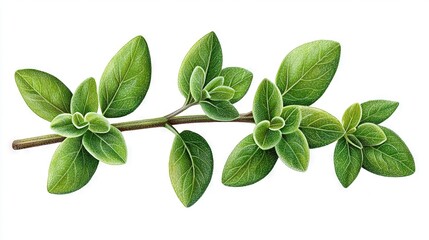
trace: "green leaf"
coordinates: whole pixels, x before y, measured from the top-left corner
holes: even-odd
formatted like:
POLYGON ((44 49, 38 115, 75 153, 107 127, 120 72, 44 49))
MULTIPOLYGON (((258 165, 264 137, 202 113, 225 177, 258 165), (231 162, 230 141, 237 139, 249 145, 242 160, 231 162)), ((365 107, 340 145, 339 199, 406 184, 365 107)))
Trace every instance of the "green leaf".
POLYGON ((263 150, 267 150, 273 148, 281 139, 282 134, 280 130, 271 130, 270 127, 270 121, 266 120, 259 122, 256 126, 254 130, 253 136, 256 144, 263 150))
POLYGON ((196 66, 191 75, 190 82, 190 90, 192 97, 196 100, 194 101, 199 102, 202 98, 202 92, 205 80, 205 74, 204 69, 199 66, 196 66))
POLYGON ((364 123, 359 126, 354 134, 360 141, 363 145, 364 146, 376 146, 381 144, 387 140, 387 138, 385 134, 381 128, 377 125, 372 123, 364 123))
POLYGON ((47 73, 38 70, 30 69, 17 70, 15 74, 15 80, 18 88, 25 102, 32 111, 40 117, 48 121, 52 121, 57 115, 64 113, 70 113, 70 105, 72 94, 70 90, 57 78, 47 73))
POLYGON ((210 147, 204 138, 198 134, 190 131, 184 131, 181 133, 176 135, 171 149, 169 165, 169 174, 172 185, 177 196, 184 206, 189 207, 192 205, 202 196, 209 184, 213 173, 213 157, 210 147))
POLYGON ((268 120, 270 121, 273 117, 280 116, 283 107, 282 102, 281 95, 279 90, 270 80, 264 79, 260 84, 255 94, 253 105, 253 114, 256 124, 264 120, 268 120))
POLYGON ((415 172, 415 165, 413 157, 407 146, 397 134, 391 130, 385 127, 381 127, 387 138, 387 140, 382 144, 378 146, 373 147, 373 146, 364 147, 363 151, 364 153, 364 158, 363 167, 370 172, 374 173, 379 175, 391 177, 399 177, 411 175, 415 172))
POLYGON ((213 90, 215 88, 219 86, 222 86, 224 83, 224 77, 220 76, 219 76, 217 77, 216 77, 209 82, 209 83, 203 88, 209 92, 213 90))
POLYGON ((215 101, 230 101, 233 97, 235 93, 235 91, 233 88, 226 86, 218 86, 209 92, 210 98, 210 100, 215 101))
POLYGON ((145 39, 141 36, 137 36, 131 40, 120 49, 110 61, 106 67, 100 80, 99 93, 100 106, 103 116, 111 118, 124 116, 133 112, 142 102, 149 88, 151 76, 151 62, 149 50, 145 39))
POLYGON ((368 101, 361 104, 362 108, 362 116, 361 123, 370 122, 375 124, 379 124, 381 123, 390 117, 395 111, 399 105, 399 103, 397 102, 385 100, 370 100, 372 101, 368 101))
POLYGON ((300 128, 306 137, 310 148, 315 148, 325 146, 337 140, 343 136, 345 132, 343 127, 339 120, 327 112, 323 110, 317 108, 311 107, 305 107, 300 107, 302 118, 300 128))
POLYGON ((220 121, 230 121, 238 118, 239 114, 235 107, 229 102, 227 101, 201 101, 200 104, 203 110, 208 117, 215 120, 220 121))
POLYGON ((88 152, 97 159, 107 164, 115 165, 124 164, 126 163, 127 154, 127 150, 126 146, 125 141, 120 131, 116 127, 111 126, 109 132, 105 133, 94 133, 88 130, 84 135, 83 140, 83 144, 88 152))
POLYGON ((190 79, 192 72, 197 65, 203 68, 206 74, 205 85, 220 74, 222 67, 222 51, 221 46, 217 37, 214 32, 210 32, 195 43, 188 52, 183 61, 180 68, 178 81, 179 85, 179 90, 187 99, 190 94, 190 79))
POLYGON ((308 167, 310 154, 308 144, 306 139, 303 133, 299 130, 292 133, 283 135, 279 143, 275 147, 276 152, 279 157, 286 165, 295 170, 300 171, 306 171, 308 167))
POLYGON ((273 149, 267 150, 262 150, 255 142, 251 133, 241 141, 238 144, 233 150, 229 156, 225 164, 222 175, 222 183, 227 186, 236 187, 251 185, 259 181, 269 174, 276 162, 278 157, 273 149))
POLYGON ((362 116, 362 112, 361 105, 358 103, 354 103, 348 108, 346 110, 343 115, 342 120, 343 125, 345 130, 348 131, 357 127, 360 121, 362 116))
POLYGON ((355 180, 359 173, 362 166, 363 157, 362 150, 355 147, 351 145, 347 142, 345 138, 341 138, 337 142, 334 153, 334 162, 335 170, 337 177, 342 185, 346 188, 355 180))
POLYGON ((295 132, 299 127, 302 119, 301 112, 298 106, 285 106, 287 107, 283 107, 281 115, 285 122, 285 125, 281 130, 283 134, 289 134, 295 132))
POLYGON ((63 194, 73 192, 85 186, 90 180, 96 171, 99 161, 93 157, 86 151, 82 144, 82 137, 78 138, 67 138, 57 148, 52 158, 49 168, 47 187, 48 192, 55 194, 63 194))
POLYGON ((345 137, 349 144, 350 144, 359 149, 362 149, 363 147, 362 143, 360 141, 355 135, 351 134, 346 134, 345 137))
POLYGON ((75 113, 78 112, 84 115, 89 112, 97 112, 98 110, 98 97, 95 79, 93 78, 88 78, 79 85, 71 99, 71 113, 75 113))
POLYGON ((301 45, 290 52, 285 58, 281 64, 276 77, 276 84, 282 93, 284 105, 310 105, 322 96, 333 78, 337 69, 340 57, 341 48, 338 42, 326 40, 319 40, 301 45))
POLYGON ((285 124, 285 122, 283 118, 281 117, 273 117, 275 118, 271 119, 270 123, 270 127, 268 127, 272 130, 279 130, 283 128, 285 124))
POLYGON ((54 118, 51 123, 51 129, 60 135, 66 137, 72 138, 77 137, 82 135, 87 131, 87 127, 82 128, 78 129, 73 123, 72 119, 72 115, 68 113, 63 113, 54 118))
POLYGON ((228 67, 221 70, 220 76, 223 76, 225 80, 224 85, 232 88, 236 91, 233 97, 230 101, 231 103, 235 103, 242 99, 244 97, 248 90, 251 84, 253 78, 253 74, 249 71, 243 68, 235 67, 228 67))
POLYGON ((72 122, 74 126, 78 129, 81 129, 86 127, 90 124, 89 123, 85 121, 84 116, 79 112, 74 112, 76 113, 72 114, 72 122))
POLYGON ((111 126, 106 118, 99 114, 92 112, 85 114, 85 121, 89 123, 89 130, 94 133, 106 133, 110 131, 110 128, 111 126))

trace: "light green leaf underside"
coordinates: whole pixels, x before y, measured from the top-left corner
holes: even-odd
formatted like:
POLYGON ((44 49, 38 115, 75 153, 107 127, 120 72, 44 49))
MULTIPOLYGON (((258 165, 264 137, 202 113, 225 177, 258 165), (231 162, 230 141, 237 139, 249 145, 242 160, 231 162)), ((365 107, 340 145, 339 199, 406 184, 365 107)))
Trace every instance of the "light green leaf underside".
POLYGON ((385 100, 370 100, 372 101, 368 101, 361 104, 362 108, 362 116, 361 123, 370 122, 375 124, 379 124, 381 123, 390 117, 395 111, 399 105, 399 103, 397 102, 385 100))
POLYGON ((110 128, 110 124, 107 119, 103 116, 99 114, 91 112, 85 115, 85 121, 89 123, 89 130, 94 133, 105 133, 109 132, 110 128))
POLYGON ((282 134, 279 130, 271 130, 270 127, 270 123, 267 119, 263 121, 259 122, 255 127, 253 135, 255 143, 263 150, 267 150, 272 148, 280 141, 282 134))
POLYGON ((413 157, 410 151, 406 145, 402 140, 396 133, 389 129, 385 127, 381 127, 387 138, 387 140, 382 144, 378 146, 374 147, 364 147, 364 158, 363 167, 370 172, 378 175, 392 177, 399 177, 411 175, 415 172, 415 165, 413 157))
POLYGON ((233 88, 226 86, 218 86, 209 92, 210 98, 210 100, 215 101, 230 101, 233 97, 235 93, 235 91, 233 88))
POLYGON ((204 69, 199 66, 196 66, 191 75, 190 82, 190 90, 192 97, 196 100, 194 101, 199 102, 202 98, 202 91, 204 86, 205 80, 205 74, 204 69))
POLYGON ((283 107, 281 115, 285 122, 285 125, 281 130, 283 134, 288 134, 294 132, 299 128, 301 121, 302 118, 300 110, 298 106, 285 106, 287 107, 283 107))
POLYGON ((342 123, 346 132, 357 127, 361 119, 362 115, 362 109, 360 104, 359 103, 355 103, 346 109, 346 110, 343 115, 342 119, 342 123))
POLYGON ((347 142, 345 138, 341 138, 337 142, 334 153, 334 162, 335 170, 337 177, 342 185, 346 188, 356 179, 359 173, 362 166, 363 157, 362 150, 355 147, 351 145, 347 142))
POLYGON ((276 77, 276 84, 282 93, 284 105, 310 105, 320 98, 326 90, 335 74, 340 58, 340 44, 334 41, 324 40, 320 40, 301 45, 290 52, 285 58, 281 64, 276 77))
POLYGON ((88 78, 79 85, 72 97, 71 102, 71 113, 75 113, 78 112, 84 115, 89 112, 97 112, 98 110, 98 97, 95 79, 93 78, 88 78))
POLYGON ((228 67, 221 70, 220 76, 223 76, 225 80, 223 85, 228 86, 234 89, 235 91, 234 95, 230 101, 231 103, 235 103, 242 99, 244 97, 248 90, 251 84, 253 78, 253 74, 249 71, 243 68, 235 67, 228 67))
POLYGON ((215 120, 220 121, 230 121, 238 118, 239 114, 235 107, 229 102, 227 101, 201 101, 200 104, 203 110, 208 117, 215 120))
POLYGON ((268 120, 270 121, 273 117, 281 115, 283 105, 282 104, 282 100, 280 92, 276 86, 270 81, 265 78, 260 84, 255 94, 253 105, 253 114, 256 124, 264 120, 268 120))
POLYGON ((50 122, 58 115, 62 113, 70 113, 70 105, 72 94, 70 90, 59 79, 52 75, 38 70, 30 69, 17 70, 15 74, 15 80, 18 88, 24 100, 29 108, 40 117, 50 122))
POLYGON ((220 76, 216 77, 209 82, 204 88, 205 90, 209 92, 215 88, 219 86, 222 86, 224 83, 224 77, 220 76))
POLYGON ((79 112, 75 112, 72 116, 72 122, 75 127, 79 129, 81 129, 86 127, 90 124, 89 123, 85 121, 84 116, 79 112))
POLYGON ((97 168, 99 161, 90 155, 85 149, 82 144, 82 137, 78 138, 67 138, 59 145, 52 158, 49 168, 47 186, 48 192, 56 194, 63 194, 73 192, 85 186, 91 179, 97 168))
POLYGON ((376 146, 381 144, 387 140, 387 138, 385 134, 381 128, 377 125, 372 123, 364 123, 359 126, 354 134, 364 146, 376 146))
POLYGON ((126 144, 121 132, 115 127, 111 126, 109 132, 105 133, 95 133, 88 131, 84 134, 83 140, 83 144, 88 152, 97 159, 107 164, 115 165, 124 164, 126 163, 127 155, 127 151, 126 144))
POLYGON ((272 130, 278 130, 282 129, 285 125, 285 122, 283 118, 281 117, 273 117, 275 118, 271 119, 270 123, 270 127, 268 127, 272 130))
POLYGON ((149 88, 151 76, 151 62, 149 50, 145 39, 141 36, 137 36, 131 40, 120 49, 110 61, 106 67, 100 80, 99 93, 100 106, 103 115, 110 118, 121 117, 129 114, 137 108, 143 100, 149 88))
POLYGON ((221 71, 222 67, 222 51, 221 46, 217 37, 214 32, 210 32, 197 41, 191 48, 183 60, 179 72, 178 83, 180 92, 188 99, 190 92, 190 79, 192 72, 197 65, 203 68, 206 74, 205 85, 211 80, 219 75, 221 71))
POLYGON ((204 138, 196 133, 189 131, 184 131, 176 136, 173 143, 170 155, 169 170, 170 179, 174 190, 177 196, 184 206, 189 207, 192 205, 202 196, 209 184, 213 173, 213 157, 210 147, 204 138))
POLYGON ((292 133, 283 135, 279 143, 275 147, 276 152, 280 159, 289 167, 295 170, 300 171, 306 171, 308 167, 310 155, 309 147, 306 139, 303 133, 299 130, 292 133))
POLYGON ((52 121, 50 126, 53 131, 62 136, 71 138, 78 137, 82 135, 87 131, 88 127, 77 128, 73 123, 72 119, 72 115, 68 113, 64 113, 55 117, 52 121))
POLYGON ((266 150, 261 150, 254 141, 252 134, 246 137, 241 141, 238 144, 231 153, 228 158, 224 167, 222 175, 222 183, 227 186, 237 187, 250 185, 255 183, 267 176, 274 166, 278 158, 274 149, 266 150))
POLYGON ((330 114, 323 110, 317 108, 311 107, 307 107, 303 106, 300 107, 302 118, 300 128, 306 137, 310 148, 315 148, 325 146, 337 140, 343 136, 345 132, 343 127, 339 120, 330 114))

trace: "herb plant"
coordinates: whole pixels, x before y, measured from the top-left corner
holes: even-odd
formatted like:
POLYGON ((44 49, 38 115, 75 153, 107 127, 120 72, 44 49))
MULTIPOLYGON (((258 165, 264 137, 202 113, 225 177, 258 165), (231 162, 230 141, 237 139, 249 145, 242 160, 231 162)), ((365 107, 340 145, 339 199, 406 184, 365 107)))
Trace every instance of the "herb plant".
POLYGON ((287 166, 298 171, 306 171, 309 165, 310 149, 322 147, 335 142, 334 165, 336 174, 342 186, 347 187, 357 178, 361 168, 378 175, 396 177, 411 175, 416 170, 413 157, 407 146, 395 132, 379 124, 391 116, 398 106, 397 102, 382 100, 373 100, 361 104, 355 103, 346 109, 341 121, 324 110, 309 106, 323 95, 334 76, 340 59, 340 44, 334 41, 322 40, 306 43, 292 50, 281 63, 274 83, 266 78, 260 83, 254 97, 252 112, 240 114, 233 105, 246 95, 254 75, 243 67, 222 67, 223 55, 220 43, 215 33, 211 32, 196 42, 185 56, 179 71, 178 83, 179 89, 184 98, 184 105, 176 111, 158 118, 110 124, 110 119, 125 116, 135 111, 143 100, 150 86, 151 74, 151 62, 148 46, 143 36, 137 36, 123 46, 109 62, 101 77, 98 90, 94 78, 85 79, 73 93, 59 79, 47 73, 32 69, 24 69, 16 71, 15 77, 18 88, 25 102, 34 113, 49 122, 54 134, 13 141, 13 149, 19 149, 61 142, 54 154, 49 169, 47 187, 48 192, 58 194, 74 192, 87 184, 95 172, 100 161, 112 165, 125 164, 127 160, 127 147, 121 131, 158 127, 165 127, 174 134, 169 163, 169 173, 173 189, 184 206, 189 207, 199 200, 211 181, 213 170, 213 154, 207 141, 200 134, 187 130, 179 133, 173 126, 177 124, 221 121, 230 122, 246 122, 255 124, 254 131, 237 144, 226 161, 222 175, 223 185, 236 187, 249 185, 259 181, 269 174, 279 158, 287 166), (177 116, 193 105, 200 105, 206 115, 177 116))

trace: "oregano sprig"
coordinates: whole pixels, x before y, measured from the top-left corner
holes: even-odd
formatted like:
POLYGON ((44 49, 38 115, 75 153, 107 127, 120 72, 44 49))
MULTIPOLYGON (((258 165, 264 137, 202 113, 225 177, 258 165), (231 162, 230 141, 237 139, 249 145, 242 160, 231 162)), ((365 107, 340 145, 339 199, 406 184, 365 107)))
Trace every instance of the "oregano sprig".
POLYGON ((224 185, 234 187, 251 185, 263 179, 270 173, 278 159, 291 169, 303 172, 309 168, 310 150, 336 142, 334 153, 334 168, 338 179, 345 188, 354 182, 362 168, 381 176, 398 177, 411 175, 416 170, 412 154, 404 142, 396 133, 380 124, 392 115, 399 105, 396 101, 374 100, 362 103, 355 103, 346 109, 341 120, 324 110, 310 106, 322 96, 333 79, 340 60, 341 46, 337 41, 321 40, 306 43, 292 50, 282 61, 274 83, 267 79, 261 81, 255 93, 251 112, 240 114, 234 105, 246 95, 254 77, 250 71, 240 67, 223 67, 223 55, 220 41, 214 32, 210 32, 197 41, 190 49, 183 60, 179 72, 178 83, 179 91, 184 97, 184 105, 175 111, 157 118, 110 124, 109 119, 123 117, 135 111, 144 99, 149 88, 151 77, 151 63, 148 45, 142 36, 137 36, 124 45, 108 63, 101 77, 98 90, 95 78, 87 78, 72 93, 64 83, 52 75, 39 70, 25 69, 16 71, 15 78, 19 90, 25 102, 36 115, 50 122, 51 129, 56 133, 48 135, 13 141, 13 149, 19 149, 61 142, 53 155, 49 169, 47 185, 48 193, 63 194, 73 192, 83 187, 90 181, 100 162, 112 165, 125 164, 127 160, 127 148, 122 131, 159 127, 164 127, 173 133, 174 139, 170 153, 169 168, 170 179, 175 193, 184 206, 189 207, 196 203, 207 189, 213 175, 214 157, 209 143, 199 134, 189 130, 177 131, 174 126, 178 124, 208 122, 234 122, 255 123, 254 130, 239 142, 232 151, 224 166, 221 179, 224 185), (200 105, 205 115, 178 116, 194 105, 200 105))

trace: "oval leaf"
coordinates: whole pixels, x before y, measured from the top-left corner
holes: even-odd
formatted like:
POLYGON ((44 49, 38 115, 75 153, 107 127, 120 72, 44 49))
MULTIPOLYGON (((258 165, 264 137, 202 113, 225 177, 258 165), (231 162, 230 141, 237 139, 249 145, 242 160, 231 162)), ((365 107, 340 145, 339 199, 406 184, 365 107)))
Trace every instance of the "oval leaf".
POLYGON ((96 113, 90 112, 85 115, 85 121, 89 123, 89 130, 94 133, 105 133, 109 132, 110 128, 110 125, 107 119, 101 115, 96 113))
POLYGON ((266 150, 273 148, 281 139, 282 134, 281 134, 280 130, 271 130, 270 127, 270 123, 268 120, 264 120, 256 125, 253 135, 255 142, 261 149, 266 150))
POLYGON ((83 144, 88 152, 97 159, 107 164, 115 165, 126 164, 127 152, 125 141, 120 131, 116 127, 111 126, 109 132, 105 133, 95 133, 88 131, 84 134, 83 140, 83 144))
POLYGON ((306 171, 308 167, 310 155, 309 148, 307 141, 303 133, 299 130, 292 133, 283 135, 279 143, 275 147, 276 152, 279 157, 286 165, 295 170, 300 171, 306 171))
POLYGON ((374 147, 371 146, 363 148, 364 156, 363 167, 370 172, 378 175, 392 177, 399 177, 411 175, 415 172, 415 165, 413 157, 407 146, 397 134, 391 130, 385 127, 381 127, 387 138, 387 140, 382 144, 378 146, 374 147))
POLYGON ((364 146, 376 146, 381 144, 387 140, 387 138, 385 134, 381 128, 377 125, 372 123, 364 123, 359 126, 354 134, 359 140, 362 144, 364 146))
POLYGON ((233 88, 235 91, 234 95, 230 101, 231 103, 235 103, 242 99, 244 97, 248 90, 251 84, 253 78, 253 74, 249 71, 243 68, 235 67, 228 67, 221 70, 220 76, 223 76, 225 80, 223 85, 233 88))
POLYGON ((281 95, 279 90, 272 82, 265 78, 260 84, 255 94, 253 105, 253 115, 256 123, 266 120, 270 121, 273 117, 280 116, 283 108, 281 95))
POLYGON ((289 134, 298 130, 300 124, 302 119, 301 112, 298 106, 285 106, 287 107, 283 107, 281 115, 285 122, 285 125, 281 130, 283 134, 289 134))
POLYGON ((311 107, 300 107, 302 118, 300 128, 306 137, 310 148, 315 148, 325 146, 331 143, 336 141, 344 135, 344 129, 342 125, 339 120, 327 112, 317 108, 311 107))
POLYGON ((192 72, 197 65, 203 68, 206 74, 205 85, 209 82, 214 78, 218 76, 221 71, 222 67, 222 51, 221 46, 215 32, 211 32, 206 35, 197 41, 191 48, 183 60, 179 72, 179 76, 178 80, 180 92, 188 99, 190 94, 190 79, 192 72))
POLYGON ((79 129, 81 129, 86 127, 90 124, 89 123, 85 121, 84 116, 79 112, 75 112, 72 116, 72 122, 75 127, 79 129))
POLYGON ((57 115, 64 113, 70 113, 70 105, 72 94, 70 90, 57 78, 47 73, 38 70, 30 69, 17 70, 15 74, 15 80, 18 88, 25 102, 32 111, 40 117, 48 121, 52 121, 57 115))
POLYGON ((349 144, 348 143, 345 138, 341 138, 337 142, 334 153, 334 162, 335 170, 337 177, 342 185, 346 188, 355 180, 359 173, 362 166, 363 157, 362 150, 355 147, 349 144))
POLYGON ((348 143, 359 149, 362 149, 363 147, 362 143, 360 141, 355 135, 351 134, 346 134, 345 137, 348 143))
POLYGON ((276 84, 282 93, 284 105, 310 105, 322 96, 333 78, 337 69, 340 57, 340 45, 338 42, 326 40, 319 40, 301 45, 290 52, 285 58, 281 64, 276 77, 276 84))
POLYGON ((67 113, 63 113, 55 117, 52 121, 50 126, 52 130, 62 136, 72 138, 77 137, 82 135, 87 131, 88 127, 77 128, 73 123, 72 119, 72 115, 67 113))
POLYGON ((285 122, 283 118, 281 117, 274 117, 270 122, 270 127, 268 127, 272 130, 279 130, 283 128, 285 124, 285 122))
POLYGON ((151 76, 151 61, 148 47, 145 39, 141 36, 137 36, 124 45, 109 62, 104 71, 100 81, 99 92, 100 106, 103 115, 110 118, 121 117, 129 114, 135 110, 142 102, 149 88, 151 76))
POLYGON ((399 103, 397 102, 385 100, 370 100, 372 101, 368 101, 361 104, 362 108, 362 116, 361 123, 370 122, 375 124, 379 124, 381 123, 390 117, 395 111, 399 105, 399 103))
POLYGON ((189 207, 192 205, 202 196, 209 184, 213 173, 213 157, 210 147, 204 138, 198 134, 190 131, 184 131, 175 137, 170 155, 169 170, 170 179, 177 196, 184 206, 189 207))
POLYGON ((356 104, 352 104, 349 108, 347 108, 343 115, 342 120, 343 125, 345 130, 348 131, 357 127, 361 119, 362 115, 362 109, 360 104, 358 103, 354 103, 356 104))
POLYGON ((96 87, 96 83, 94 78, 88 78, 79 85, 71 99, 71 113, 75 113, 78 112, 84 115, 89 112, 97 112, 98 110, 98 96, 96 87))
POLYGON ((219 86, 222 86, 224 83, 224 77, 220 76, 219 76, 217 77, 216 77, 209 82, 204 88, 205 90, 209 92, 213 90, 215 88, 219 86))
POLYGON ((190 89, 192 97, 198 102, 201 100, 202 96, 202 92, 204 84, 205 78, 205 74, 204 69, 199 66, 196 66, 191 75, 190 82, 190 89))
POLYGON ((230 101, 233 97, 235 93, 235 91, 233 88, 226 86, 218 86, 209 92, 210 98, 210 100, 215 101, 230 101))
POLYGON ((86 151, 82 144, 82 138, 67 138, 57 148, 52 158, 49 168, 47 186, 48 192, 56 194, 63 194, 73 192, 85 186, 90 180, 96 171, 99 161, 86 151))
POLYGON ((222 175, 222 183, 227 186, 237 187, 250 185, 255 183, 267 176, 274 166, 278 158, 274 150, 275 149, 267 150, 262 150, 255 142, 252 135, 249 135, 241 141, 238 144, 230 154, 225 164, 222 175))
POLYGON ((230 121, 238 118, 239 114, 235 107, 229 102, 227 101, 201 101, 200 104, 203 110, 208 117, 215 120, 220 121, 230 121))

